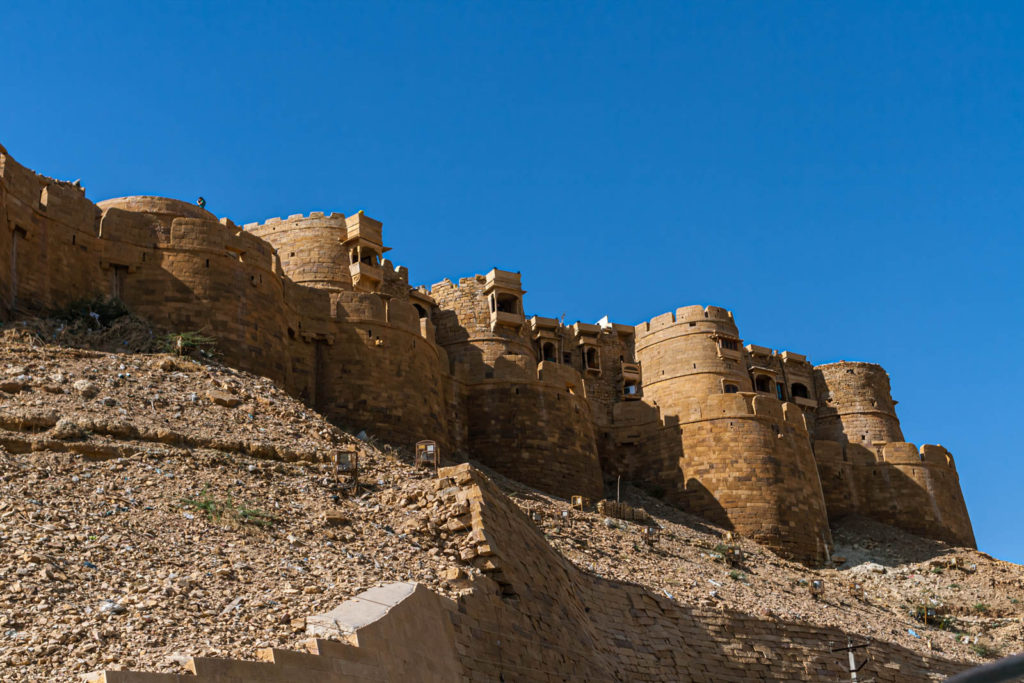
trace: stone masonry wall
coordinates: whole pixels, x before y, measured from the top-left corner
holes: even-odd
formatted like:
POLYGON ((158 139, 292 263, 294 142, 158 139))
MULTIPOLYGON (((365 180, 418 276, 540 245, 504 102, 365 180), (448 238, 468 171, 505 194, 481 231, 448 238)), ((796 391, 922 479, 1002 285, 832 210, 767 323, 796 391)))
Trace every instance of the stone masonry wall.
MULTIPOLYGON (((255 679, 266 683, 366 681, 534 681, 545 683, 572 681, 688 681, 709 683, 838 680, 849 673, 841 657, 823 656, 832 642, 845 642, 848 635, 861 642, 864 637, 835 629, 755 617, 732 611, 694 608, 632 584, 620 583, 582 572, 551 548, 541 533, 484 475, 466 465, 443 469, 431 495, 442 507, 436 523, 450 530, 463 550, 462 559, 481 573, 466 582, 467 591, 453 603, 416 588, 401 602, 380 599, 375 593, 396 592, 403 583, 366 592, 367 608, 379 615, 382 605, 391 608, 362 628, 348 629, 351 620, 340 615, 358 615, 360 595, 323 617, 337 622, 345 642, 314 639, 308 648, 318 656, 279 650, 266 651, 263 663, 234 660, 193 660, 192 668, 203 673, 197 677, 112 671, 94 675, 95 683, 234 683, 255 679)), ((859 675, 883 683, 911 683, 942 680, 965 667, 941 658, 922 656, 891 643, 872 641, 863 653, 868 662, 859 675)))
POLYGON ((336 423, 405 445, 431 437, 448 452, 474 457, 538 487, 562 495, 600 495, 603 478, 627 477, 679 504, 753 536, 794 557, 819 558, 828 533, 817 498, 825 498, 832 517, 868 510, 878 519, 938 538, 974 544, 955 469, 927 459, 883 463, 881 447, 903 441, 885 370, 869 363, 839 363, 816 367, 813 390, 806 358, 761 347, 743 350, 732 313, 719 307, 686 306, 633 328, 608 323, 564 325, 553 319, 526 320, 518 273, 500 271, 411 291, 406 270, 384 262, 352 265, 343 243, 350 233, 381 250, 380 223, 363 215, 312 213, 240 228, 198 206, 162 197, 126 197, 93 204, 78 186, 39 175, 19 165, 0 147, 0 319, 46 312, 85 298, 113 296, 156 325, 172 331, 200 331, 215 336, 226 363, 268 376, 336 423), (787 408, 729 392, 752 392, 751 373, 767 371, 781 387, 787 408), (790 407, 798 406, 817 440, 843 445, 821 451, 816 466, 809 464, 807 438, 790 407), (517 312, 492 311, 487 288, 519 297, 517 312), (623 367, 636 362, 643 380, 638 394, 623 396, 623 367), (538 364, 544 341, 557 341, 557 358, 538 364), (713 415, 721 397, 737 411, 713 415), (806 386, 808 398, 792 395, 795 384, 806 386), (587 350, 597 351, 596 365, 587 361, 587 350))
POLYGON ((819 400, 819 407, 817 412, 815 437, 824 440, 855 443, 870 447, 873 442, 894 442, 903 441, 903 436, 895 410, 895 403, 891 398, 889 378, 885 370, 876 364, 844 361, 815 367, 816 392, 819 400))

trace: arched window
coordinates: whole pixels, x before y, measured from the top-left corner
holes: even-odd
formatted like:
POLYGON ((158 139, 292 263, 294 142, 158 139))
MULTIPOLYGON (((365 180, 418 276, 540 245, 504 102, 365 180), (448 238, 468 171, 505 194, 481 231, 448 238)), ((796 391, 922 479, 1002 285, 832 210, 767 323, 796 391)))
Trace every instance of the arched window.
POLYGON ((807 388, 804 384, 800 383, 795 383, 791 385, 791 393, 794 398, 809 398, 809 393, 807 388))
POLYGON ((771 393, 771 388, 772 380, 766 375, 757 375, 755 378, 755 388, 757 392, 771 393))
POLYGON ((739 389, 738 385, 732 384, 724 384, 724 392, 728 394, 734 393, 738 393, 739 389))

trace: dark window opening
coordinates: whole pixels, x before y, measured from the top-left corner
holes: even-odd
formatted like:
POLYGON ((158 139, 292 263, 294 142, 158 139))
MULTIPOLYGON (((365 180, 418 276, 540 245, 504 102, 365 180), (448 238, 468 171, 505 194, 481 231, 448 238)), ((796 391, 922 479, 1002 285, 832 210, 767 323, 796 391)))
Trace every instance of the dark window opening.
POLYGON ((639 385, 635 382, 627 382, 624 386, 624 395, 629 396, 639 396, 639 385))
POLYGON ((584 355, 585 365, 587 369, 599 369, 598 356, 597 348, 590 347, 585 349, 584 355))
POLYGON ((289 338, 294 340, 296 337, 296 333, 294 329, 289 327, 287 331, 289 338))
POLYGON ((77 237, 78 236, 74 235, 72 237, 72 245, 76 245, 77 241, 77 237))
POLYGON ((205 261, 205 267, 208 268, 210 267, 210 261, 211 260, 207 259, 205 261))
POLYGON ((739 387, 734 384, 725 384, 724 388, 724 392, 728 394, 735 393, 739 393, 739 387))
POLYGON ((784 388, 782 384, 776 384, 776 388, 777 398, 781 401, 785 401, 785 397, 784 388))
POLYGON ((795 383, 791 385, 791 391, 792 395, 796 398, 809 398, 809 393, 807 387, 801 383, 795 383))
POLYGON ((500 312, 516 314, 519 313, 518 297, 508 294, 497 294, 496 301, 497 311, 500 312))
POLYGON ((414 306, 417 310, 419 318, 427 318, 428 314, 425 308, 418 304, 414 304, 414 306))
POLYGON ((364 250, 361 254, 360 263, 370 266, 376 266, 378 265, 376 252, 369 250, 364 250))
POLYGON ((739 344, 736 340, 726 339, 720 339, 719 341, 721 348, 735 351, 739 349, 739 344))
POLYGON ((545 361, 555 362, 557 359, 555 351, 555 345, 551 342, 547 342, 543 344, 542 351, 542 359, 545 361))
POLYGON ((757 375, 755 379, 755 389, 759 392, 770 393, 772 381, 767 375, 757 375))
POLYGON ((571 365, 572 361, 572 357, 570 352, 564 352, 563 355, 563 363, 566 364, 571 365))

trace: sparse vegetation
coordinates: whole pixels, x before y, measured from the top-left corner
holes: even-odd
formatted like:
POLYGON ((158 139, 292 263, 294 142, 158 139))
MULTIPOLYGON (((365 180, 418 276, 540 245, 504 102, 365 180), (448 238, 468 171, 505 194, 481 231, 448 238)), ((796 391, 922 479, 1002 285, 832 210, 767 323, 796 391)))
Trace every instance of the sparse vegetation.
POLYGON ((733 570, 729 572, 729 576, 731 579, 745 583, 747 580, 746 574, 737 570, 733 570))
POLYGON ((940 575, 944 573, 944 568, 940 566, 934 566, 930 568, 930 573, 940 575))
POLYGON ((160 338, 160 347, 163 352, 176 354, 180 356, 188 356, 196 354, 206 357, 211 357, 217 341, 215 337, 205 335, 199 330, 166 334, 160 338))
POLYGON ((256 508, 250 507, 246 504, 239 504, 230 495, 219 500, 205 487, 196 497, 181 498, 181 503, 185 507, 201 511, 210 522, 244 525, 253 525, 262 528, 270 528, 277 522, 277 518, 270 514, 256 508))
POLYGON ((971 650, 980 657, 988 659, 992 659, 998 657, 1001 651, 997 648, 981 642, 971 645, 971 650))
POLYGON ((973 607, 974 610, 979 613, 982 614, 989 612, 990 608, 986 603, 976 603, 973 607))
POLYGON ((72 324, 81 322, 93 329, 107 327, 116 320, 128 314, 128 310, 124 303, 119 299, 107 297, 99 297, 91 299, 84 299, 76 301, 52 312, 52 317, 66 324, 72 324))

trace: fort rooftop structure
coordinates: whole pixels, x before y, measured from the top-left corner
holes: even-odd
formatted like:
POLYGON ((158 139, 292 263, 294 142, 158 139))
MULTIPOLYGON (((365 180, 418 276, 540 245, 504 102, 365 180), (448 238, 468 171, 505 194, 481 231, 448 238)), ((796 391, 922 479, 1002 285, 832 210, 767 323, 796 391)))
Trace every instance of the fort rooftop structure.
POLYGON ((608 322, 564 324, 553 318, 525 315, 521 274, 501 270, 426 287, 410 287, 408 271, 387 260, 381 223, 363 214, 311 213, 240 227, 193 204, 159 197, 129 197, 92 203, 77 185, 41 176, 19 165, 0 146, 0 321, 46 312, 87 297, 114 296, 154 324, 172 330, 204 330, 215 335, 226 363, 268 376, 336 424, 408 446, 421 439, 434 439, 449 453, 462 453, 520 481, 561 496, 583 495, 597 500, 615 477, 639 483, 671 503, 766 544, 782 554, 810 564, 825 561, 832 544, 829 521, 855 512, 930 538, 973 547, 975 543, 952 455, 942 447, 904 443, 885 370, 867 362, 812 366, 803 355, 744 343, 731 311, 712 306, 687 306, 635 326, 608 322))

